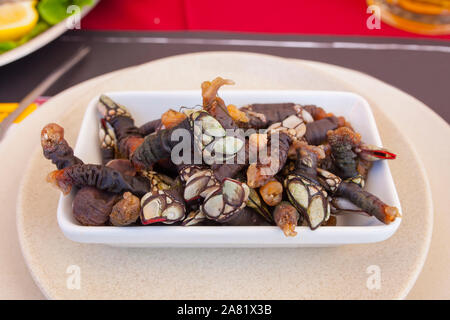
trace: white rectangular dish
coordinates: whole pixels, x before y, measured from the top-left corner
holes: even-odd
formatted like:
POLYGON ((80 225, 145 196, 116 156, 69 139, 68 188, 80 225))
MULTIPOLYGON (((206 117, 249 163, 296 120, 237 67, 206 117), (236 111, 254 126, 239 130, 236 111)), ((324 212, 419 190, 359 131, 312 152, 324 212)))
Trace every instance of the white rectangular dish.
MULTIPOLYGON (((393 235, 401 223, 401 219, 397 219, 389 225, 384 225, 373 217, 369 218, 352 214, 338 218, 338 226, 330 227, 321 227, 313 231, 306 227, 297 227, 298 236, 287 238, 278 227, 256 226, 242 227, 220 226, 140 226, 118 227, 108 226, 100 227, 82 226, 72 217, 72 204, 74 192, 65 197, 61 196, 59 201, 57 216, 59 226, 67 238, 77 242, 106 244, 116 246, 139 247, 291 247, 334 246, 346 244, 371 243, 382 241, 393 235)), ((315 104, 336 115, 346 117, 361 135, 366 143, 382 146, 378 130, 372 113, 367 101, 360 96, 349 92, 319 91, 241 91, 223 90, 220 95, 226 103, 240 106, 251 103, 290 102, 301 104, 315 104)), ((128 108, 139 126, 150 120, 159 118, 168 108, 177 109, 182 106, 191 107, 202 104, 201 93, 197 91, 113 92, 105 93, 114 100, 128 108)), ((94 97, 90 103, 85 114, 75 148, 75 154, 86 163, 101 163, 101 159, 98 138, 98 122, 99 118, 96 107, 99 97, 94 97)), ((402 212, 399 200, 387 161, 380 161, 375 163, 368 176, 365 189, 390 205, 395 206, 402 212)))

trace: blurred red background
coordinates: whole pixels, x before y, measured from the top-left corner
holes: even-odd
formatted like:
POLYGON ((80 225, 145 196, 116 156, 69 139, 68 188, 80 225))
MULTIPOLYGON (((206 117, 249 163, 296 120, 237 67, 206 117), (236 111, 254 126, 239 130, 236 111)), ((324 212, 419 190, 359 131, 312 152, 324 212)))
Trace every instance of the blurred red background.
POLYGON ((450 35, 442 36, 426 36, 414 34, 396 29, 382 22, 381 29, 370 30, 366 26, 366 22, 370 14, 367 13, 367 5, 365 0, 280 0, 276 1, 234 0, 223 1, 203 0, 103 0, 82 20, 82 28, 100 30, 161 30, 181 31, 185 30, 204 31, 231 31, 254 32, 309 34, 338 35, 391 36, 450 39, 450 35))

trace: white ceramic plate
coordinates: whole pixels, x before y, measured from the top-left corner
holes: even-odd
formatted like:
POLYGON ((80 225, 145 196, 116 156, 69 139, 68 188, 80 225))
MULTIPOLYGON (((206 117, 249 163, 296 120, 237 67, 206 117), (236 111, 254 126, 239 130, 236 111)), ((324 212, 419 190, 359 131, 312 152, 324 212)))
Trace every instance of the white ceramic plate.
MULTIPOLYGON (((8 64, 21 58, 39 49, 52 41, 57 38, 61 35, 68 30, 66 20, 64 20, 59 23, 53 26, 47 30, 24 44, 2 54, 0 54, 0 67, 4 65, 8 64)), ((99 0, 95 0, 92 6, 87 6, 82 9, 81 13, 81 17, 83 17, 91 10, 95 7, 99 0)))
MULTIPOLYGON (((340 220, 337 227, 322 227, 314 231, 306 227, 297 227, 300 236, 288 238, 276 227, 211 227, 207 226, 187 227, 177 226, 89 227, 79 225, 72 215, 72 203, 74 194, 65 197, 61 196, 58 206, 58 223, 64 234, 73 241, 89 243, 100 243, 118 246, 143 247, 261 247, 335 246, 343 244, 379 242, 392 236, 400 225, 401 218, 389 225, 384 225, 374 218, 368 218, 355 215, 349 215, 340 220)), ((322 106, 329 112, 346 117, 362 135, 366 143, 382 145, 373 115, 367 102, 356 94, 344 92, 308 91, 231 91, 224 90, 220 93, 224 100, 237 105, 261 102, 283 102, 290 101, 302 104, 316 104, 322 106)), ((129 92, 106 93, 114 100, 126 106, 134 116, 138 125, 157 118, 170 107, 175 108, 182 106, 192 107, 201 104, 201 91, 129 92)), ((101 163, 98 141, 98 117, 96 107, 98 95, 90 103, 84 117, 75 149, 75 154, 87 163, 101 163)), ((401 208, 390 170, 386 161, 375 163, 367 179, 366 190, 376 195, 389 204, 401 208)))
MULTIPOLYGON (((430 121, 431 110, 417 100, 394 88, 366 76, 357 79, 358 90, 347 84, 352 72, 338 81, 333 75, 309 66, 304 62, 251 53, 220 52, 216 53, 198 53, 167 58, 134 68, 120 71, 107 79, 93 79, 68 90, 54 97, 42 108, 25 119, 26 126, 19 126, 13 137, 7 138, 0 152, 9 156, 3 157, 0 175, 8 180, 7 184, 0 185, 4 213, 15 213, 12 200, 17 196, 18 182, 22 179, 17 206, 17 228, 23 255, 34 280, 47 298, 60 299, 236 299, 260 298, 265 299, 403 299, 412 287, 423 265, 430 241, 433 222, 433 207, 427 178, 420 159, 425 153, 427 164, 439 176, 448 173, 429 159, 446 160, 443 152, 430 152, 429 145, 417 154, 405 133, 416 143, 420 138, 420 133, 408 130, 409 123, 420 123, 427 128, 435 128, 443 140, 447 135, 436 121, 430 121), (63 126, 69 143, 75 145, 84 113, 91 98, 105 92, 129 90, 157 90, 198 89, 199 82, 221 75, 235 80, 241 89, 336 90, 362 93, 366 87, 381 93, 376 95, 371 91, 365 94, 373 112, 384 144, 399 154, 398 159, 389 163, 402 204, 402 212, 406 218, 393 236, 386 241, 362 245, 349 245, 336 248, 265 248, 261 249, 147 248, 134 249, 76 243, 66 238, 59 228, 56 217, 59 193, 44 181, 47 173, 55 169, 49 161, 43 158, 39 143, 39 132, 47 122, 56 122, 63 126), (68 290, 66 268, 70 263, 81 267, 83 280, 80 290, 68 290), (378 290, 368 290, 366 268, 373 264, 380 266, 382 273, 382 287, 378 290), (415 115, 406 121, 401 112, 415 115), (29 165, 24 173, 25 159, 30 159, 29 165), (219 272, 228 277, 216 277, 219 272)), ((0 287, 9 289, 0 292, 7 296, 32 296, 28 279, 16 247, 17 242, 1 242, 4 258, 0 270, 5 277, 0 282, 0 287)), ((446 276, 443 264, 440 272, 432 270, 437 282, 436 287, 423 293, 446 296, 448 286, 441 285, 446 276)), ((0 232, 12 239, 17 236, 11 220, 14 214, 6 214, 0 232)), ((447 207, 445 196, 436 198, 443 209, 447 207)))

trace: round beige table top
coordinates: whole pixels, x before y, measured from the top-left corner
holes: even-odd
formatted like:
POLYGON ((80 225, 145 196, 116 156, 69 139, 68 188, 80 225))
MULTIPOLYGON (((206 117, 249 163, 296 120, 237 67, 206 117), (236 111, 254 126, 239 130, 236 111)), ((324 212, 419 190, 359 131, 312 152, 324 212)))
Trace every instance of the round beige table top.
MULTIPOLYGON (((431 204, 428 200, 426 182, 415 155, 404 138, 380 110, 375 110, 377 122, 382 121, 381 129, 384 143, 395 148, 406 159, 412 163, 404 163, 408 169, 416 172, 417 194, 399 190, 404 182, 396 177, 403 169, 391 164, 405 211, 404 229, 410 228, 407 218, 413 210, 422 210, 421 232, 412 239, 407 247, 400 246, 397 238, 402 236, 403 228, 391 239, 381 244, 322 249, 283 250, 279 252, 265 249, 254 250, 254 261, 244 256, 237 266, 224 264, 231 270, 239 269, 236 275, 232 274, 228 281, 211 279, 211 274, 199 270, 199 265, 185 265, 194 255, 196 260, 203 260, 203 266, 217 266, 217 262, 207 261, 217 254, 215 249, 198 251, 173 252, 177 249, 169 249, 164 252, 156 252, 152 249, 121 249, 98 246, 79 245, 65 239, 57 228, 54 211, 58 194, 51 190, 42 190, 30 185, 31 180, 40 178, 38 172, 52 169, 41 162, 37 152, 32 158, 31 170, 27 174, 21 199, 34 200, 22 202, 21 237, 27 259, 37 282, 49 297, 75 298, 80 297, 126 297, 130 291, 119 287, 128 276, 117 280, 118 273, 108 268, 108 261, 96 262, 90 257, 99 253, 109 259, 118 259, 122 255, 129 272, 136 271, 133 266, 146 259, 160 262, 155 266, 159 271, 176 277, 172 279, 152 279, 150 270, 133 275, 136 280, 151 279, 150 284, 145 288, 133 288, 140 297, 214 297, 218 298, 244 296, 252 291, 242 289, 239 285, 249 286, 249 282, 258 284, 265 272, 274 267, 281 267, 280 263, 270 266, 267 259, 273 264, 275 258, 287 258, 289 262, 297 262, 300 269, 307 262, 316 267, 316 277, 312 284, 287 283, 288 279, 281 271, 271 270, 271 283, 278 282, 275 286, 259 288, 266 291, 249 297, 287 298, 332 297, 340 298, 342 294, 336 295, 336 291, 341 291, 348 297, 399 298, 404 296, 417 276, 424 259, 431 228, 431 221, 424 212, 430 212, 431 204), (347 284, 336 283, 336 277, 346 280, 348 275, 341 275, 335 265, 332 279, 323 283, 328 258, 334 254, 340 256, 361 248, 367 253, 361 256, 349 255, 346 263, 368 262, 387 252, 394 257, 391 263, 380 265, 382 271, 388 270, 384 275, 382 289, 376 292, 368 290, 365 286, 367 276, 365 267, 360 265, 354 271, 347 284), (67 265, 76 257, 83 258, 79 261, 84 281, 91 283, 78 292, 68 291, 65 285, 67 265), (408 267, 397 278, 398 264, 395 256, 413 251, 415 258, 409 261, 408 267), (411 198, 424 199, 423 203, 410 210, 405 202, 404 193, 411 198), (106 286, 96 277, 100 270, 116 277, 110 278, 106 286), (44 218, 41 225, 33 229, 27 217, 28 211, 28 218, 44 218), (207 280, 219 282, 214 286, 200 292, 207 280), (171 284, 178 288, 172 294, 160 288, 171 284), (246 271, 250 266, 254 269, 248 274, 243 275, 239 268, 246 271), (185 272, 181 275, 176 272, 179 265, 184 267, 185 272), (34 216, 28 209, 27 203, 33 203, 34 216), (387 242, 391 242, 388 251, 382 248, 387 242), (52 200, 44 201, 48 194, 52 194, 52 200), (317 289, 322 289, 322 296, 317 296, 317 289), (43 210, 39 210, 39 204, 46 204, 43 210), (66 254, 59 252, 62 247, 67 250, 66 254), (368 291, 360 295, 354 290, 368 291), (193 280, 191 272, 198 272, 193 280), (53 255, 55 259, 43 259, 53 255), (190 278, 186 278, 186 272, 190 272, 190 278), (95 273, 90 274, 93 267, 95 273), (389 135, 384 134, 385 128, 389 135), (390 290, 387 296, 385 290, 390 290)), ((183 89, 196 88, 201 81, 219 75, 231 77, 237 81, 237 89, 258 88, 325 89, 351 90, 361 93, 361 88, 352 88, 343 82, 350 76, 369 79, 371 86, 381 90, 389 86, 349 70, 335 70, 330 66, 316 65, 312 63, 299 62, 259 55, 227 54, 199 54, 165 59, 148 64, 138 70, 130 69, 119 72, 117 76, 109 76, 80 85, 55 97, 41 110, 26 120, 26 126, 19 127, 1 147, 16 156, 24 158, 30 149, 12 148, 13 143, 18 144, 19 135, 24 141, 26 132, 35 127, 32 137, 36 135, 36 140, 27 145, 38 145, 39 128, 46 122, 58 118, 62 107, 76 109, 70 117, 62 117, 62 123, 70 125, 69 141, 74 141, 84 107, 91 96, 104 90, 147 89, 183 89), (326 71, 337 75, 340 79, 315 70, 328 67, 326 71), (175 80, 167 78, 175 73, 180 75, 175 80), (271 78, 267 79, 268 69, 271 78)), ((11 241, 10 252, 4 255, 10 263, 3 265, 6 277, 0 281, 0 285, 13 289, 3 294, 5 298, 32 298, 39 297, 24 269, 11 241), (15 279, 13 273, 18 275, 15 279)), ((406 107, 396 102, 405 94, 394 92, 384 99, 397 106, 406 107)), ((221 249, 219 253, 231 259, 236 253, 236 249, 221 249)), ((12 177, 15 166, 11 159, 8 172, 12 177)), ((375 109, 379 109, 373 101, 378 102, 379 96, 375 96, 371 102, 375 109)), ((429 297, 429 288, 424 288, 422 297, 429 297)), ((0 253, 8 252, 4 241, 0 253)), ((312 276, 311 272, 303 271, 302 277, 312 276)), ((396 121, 396 127, 403 126, 401 121, 396 121)), ((439 297, 448 297, 448 291, 439 297)), ((425 126, 428 121, 421 115, 425 126)), ((444 150, 444 156, 448 157, 448 150, 444 150)), ((14 233, 5 228, 6 234, 14 233)), ((419 102, 411 101, 416 107, 419 102)), ((0 195, 8 194, 5 189, 0 195)), ((288 264, 286 271, 293 267, 288 264)))

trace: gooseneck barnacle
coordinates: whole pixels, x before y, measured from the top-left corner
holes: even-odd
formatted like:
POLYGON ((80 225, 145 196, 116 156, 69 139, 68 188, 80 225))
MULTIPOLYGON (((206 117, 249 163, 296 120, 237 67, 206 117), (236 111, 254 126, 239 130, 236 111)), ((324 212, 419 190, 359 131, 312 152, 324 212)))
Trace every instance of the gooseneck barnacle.
POLYGON ((330 213, 330 206, 328 202, 328 194, 319 182, 317 178, 317 173, 318 155, 313 147, 305 144, 304 147, 300 150, 295 173, 288 175, 284 181, 285 186, 288 197, 293 206, 301 213, 313 230, 319 227, 324 221, 328 220, 330 213))
POLYGON ((65 194, 74 193, 73 216, 81 225, 94 226, 166 225, 199 226, 211 225, 234 226, 274 226, 287 237, 294 237, 304 225, 314 230, 322 226, 332 227, 340 223, 339 215, 355 213, 374 217, 386 224, 392 223, 400 214, 398 209, 383 202, 380 198, 364 189, 365 181, 375 161, 395 159, 396 155, 389 150, 366 143, 346 118, 326 112, 322 107, 288 102, 248 104, 242 107, 227 103, 218 95, 221 86, 235 84, 232 80, 218 78, 201 83, 202 104, 193 108, 175 107, 164 112, 159 119, 135 119, 125 106, 105 95, 101 95, 97 107, 100 117, 97 142, 101 156, 101 164, 87 164, 74 155, 73 150, 65 139, 63 128, 52 123, 44 127, 41 133, 41 144, 45 158, 50 159, 57 169, 48 175, 47 180, 65 194), (135 123, 144 123, 140 128, 135 123))

